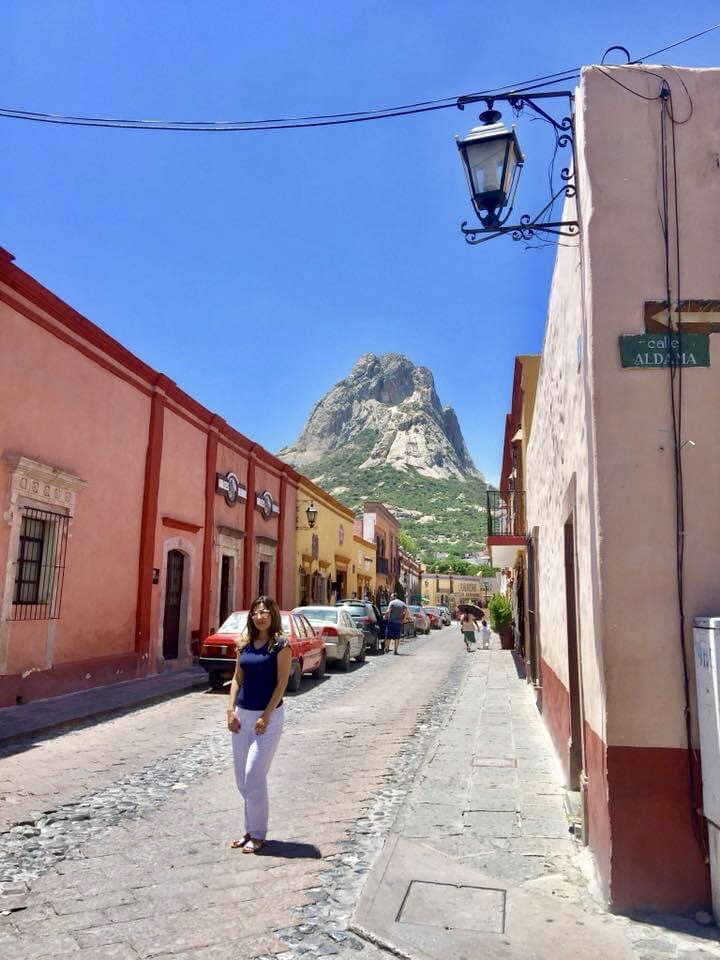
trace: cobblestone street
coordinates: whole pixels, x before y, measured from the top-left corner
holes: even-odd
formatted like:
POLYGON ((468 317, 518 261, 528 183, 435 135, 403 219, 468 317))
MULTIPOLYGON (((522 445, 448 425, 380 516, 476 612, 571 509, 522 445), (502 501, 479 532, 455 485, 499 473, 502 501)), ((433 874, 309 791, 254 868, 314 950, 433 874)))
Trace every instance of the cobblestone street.
MULTIPOLYGON (((582 911, 585 938, 574 956, 602 957, 592 941, 596 932, 617 938, 626 956, 644 960, 694 960, 720 956, 715 928, 704 928, 685 918, 662 918, 652 925, 609 916, 592 897, 583 870, 587 856, 568 833, 558 772, 528 688, 517 678, 513 656, 498 649, 467 655, 454 627, 402 645, 400 657, 374 657, 345 674, 330 672, 323 681, 305 681, 299 693, 287 697, 287 725, 271 773, 271 841, 261 856, 247 857, 229 849, 229 839, 240 834, 240 807, 231 772, 224 696, 201 690, 90 725, 5 747, 1 753, 3 802, 0 841, 0 954, 19 960, 70 957, 80 960, 129 960, 165 956, 180 960, 244 960, 277 955, 287 960, 303 956, 386 958, 388 947, 405 956, 433 956, 431 951, 396 946, 397 923, 387 936, 375 933, 354 914, 367 889, 383 892, 379 857, 400 839, 462 868, 477 870, 548 905, 560 932, 564 910, 582 911)), ((477 940, 479 956, 515 956, 509 940, 505 953, 486 952, 487 936, 477 940)))

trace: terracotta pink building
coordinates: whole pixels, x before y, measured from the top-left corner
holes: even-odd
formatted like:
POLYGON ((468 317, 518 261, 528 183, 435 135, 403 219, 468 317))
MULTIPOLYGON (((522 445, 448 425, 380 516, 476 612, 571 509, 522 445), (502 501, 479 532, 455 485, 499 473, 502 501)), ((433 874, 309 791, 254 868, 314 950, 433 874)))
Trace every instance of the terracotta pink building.
POLYGON ((0 496, 3 510, 0 532, 0 706, 190 664, 192 640, 207 634, 233 609, 244 607, 257 592, 269 592, 284 605, 293 605, 295 582, 295 533, 297 473, 183 392, 167 377, 151 368, 13 264, 13 257, 0 248, 0 496))
POLYGON ((720 406, 720 354, 715 333, 720 327, 720 130, 717 119, 720 71, 630 66, 585 69, 576 100, 576 149, 579 204, 569 202, 566 213, 580 221, 580 240, 564 240, 557 253, 525 470, 529 587, 534 621, 525 636, 536 667, 543 714, 572 788, 580 793, 585 838, 595 856, 601 888, 614 908, 690 909, 709 904, 709 884, 697 756, 697 723, 693 673, 692 618, 720 612, 718 473, 720 450, 717 411, 720 406))

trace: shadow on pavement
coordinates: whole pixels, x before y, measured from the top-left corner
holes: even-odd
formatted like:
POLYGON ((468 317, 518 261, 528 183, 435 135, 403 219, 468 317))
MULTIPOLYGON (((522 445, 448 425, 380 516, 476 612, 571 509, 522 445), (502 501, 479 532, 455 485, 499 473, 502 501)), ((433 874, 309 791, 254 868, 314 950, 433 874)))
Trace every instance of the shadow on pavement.
POLYGON ((716 942, 720 941, 720 931, 716 925, 704 925, 697 923, 693 916, 626 912, 619 914, 627 917, 634 922, 679 933, 689 934, 694 937, 716 942))
POLYGON ((312 844, 288 841, 268 840, 263 848, 254 855, 258 856, 262 856, 292 859, 320 859, 322 855, 318 847, 312 844))
POLYGON ((517 650, 513 650, 512 655, 517 675, 519 679, 525 680, 527 676, 525 664, 521 656, 517 650))

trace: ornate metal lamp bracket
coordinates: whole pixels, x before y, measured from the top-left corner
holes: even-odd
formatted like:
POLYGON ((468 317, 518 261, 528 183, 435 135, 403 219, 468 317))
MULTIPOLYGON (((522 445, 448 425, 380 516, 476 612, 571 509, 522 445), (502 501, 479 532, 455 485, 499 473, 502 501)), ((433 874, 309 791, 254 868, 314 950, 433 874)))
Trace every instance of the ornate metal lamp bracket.
POLYGON ((530 241, 538 235, 551 235, 573 237, 579 236, 579 224, 576 220, 546 221, 542 219, 553 207, 554 203, 562 196, 572 198, 576 197, 574 123, 572 114, 573 102, 573 93, 569 91, 536 92, 530 95, 513 93, 490 96, 469 95, 458 98, 457 108, 463 111, 466 105, 484 101, 490 110, 496 101, 508 102, 517 115, 527 107, 552 125, 555 133, 557 148, 571 147, 573 165, 562 168, 559 174, 562 183, 544 207, 534 217, 524 213, 517 224, 506 225, 513 208, 508 211, 501 225, 490 227, 468 227, 468 220, 461 223, 461 230, 468 244, 475 245, 508 233, 515 241, 530 241), (536 100, 567 98, 570 114, 558 120, 544 110, 536 100))

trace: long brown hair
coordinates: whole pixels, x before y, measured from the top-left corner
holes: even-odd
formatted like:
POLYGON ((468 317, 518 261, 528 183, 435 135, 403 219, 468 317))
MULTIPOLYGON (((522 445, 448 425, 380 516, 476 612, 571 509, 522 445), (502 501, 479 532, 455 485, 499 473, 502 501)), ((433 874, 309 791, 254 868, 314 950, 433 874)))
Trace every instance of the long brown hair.
POLYGON ((280 609, 276 601, 266 595, 260 595, 250 605, 245 631, 242 637, 236 645, 239 651, 249 643, 255 641, 259 636, 259 631, 253 620, 253 613, 258 606, 262 605, 267 608, 271 616, 271 623, 268 629, 269 641, 268 646, 272 647, 282 635, 282 626, 280 609))

